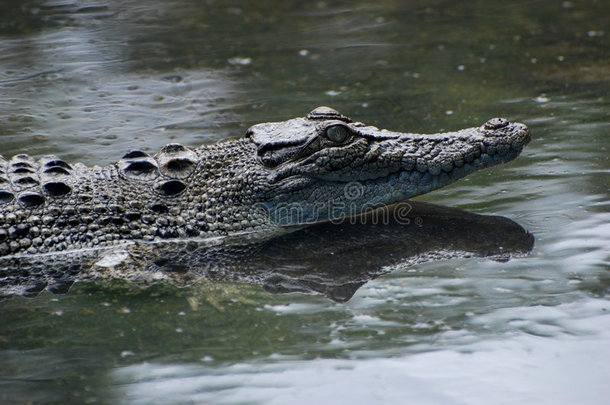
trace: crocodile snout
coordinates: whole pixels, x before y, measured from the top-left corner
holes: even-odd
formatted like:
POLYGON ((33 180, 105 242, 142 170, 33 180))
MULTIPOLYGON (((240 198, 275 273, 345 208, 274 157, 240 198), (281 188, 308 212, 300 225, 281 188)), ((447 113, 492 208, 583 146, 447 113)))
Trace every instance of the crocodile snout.
POLYGON ((484 124, 485 129, 490 130, 494 130, 502 128, 508 126, 509 122, 507 119, 503 118, 492 118, 484 124))

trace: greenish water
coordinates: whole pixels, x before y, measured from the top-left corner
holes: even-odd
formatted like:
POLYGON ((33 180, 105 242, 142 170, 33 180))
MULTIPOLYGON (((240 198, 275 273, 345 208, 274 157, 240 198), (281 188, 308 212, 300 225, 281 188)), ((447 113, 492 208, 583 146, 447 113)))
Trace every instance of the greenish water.
POLYGON ((241 136, 250 124, 304 115, 317 105, 329 105, 354 118, 384 128, 414 132, 433 132, 476 126, 497 115, 529 124, 534 138, 517 161, 478 174, 418 199, 482 214, 502 215, 519 223, 537 238, 532 254, 503 263, 481 258, 445 260, 405 267, 364 284, 347 303, 336 303, 322 296, 301 294, 271 295, 258 286, 230 282, 208 283, 184 289, 161 285, 143 289, 119 283, 115 286, 80 284, 65 295, 42 294, 34 298, 15 297, 0 303, 0 403, 120 403, 124 404, 265 403, 554 404, 606 404, 610 391, 606 380, 610 372, 610 158, 610 73, 608 1, 523 1, 505 2, 397 1, 317 2, 112 1, 0 2, 0 155, 52 153, 91 165, 111 163, 132 148, 153 152, 173 140, 192 146, 241 136))

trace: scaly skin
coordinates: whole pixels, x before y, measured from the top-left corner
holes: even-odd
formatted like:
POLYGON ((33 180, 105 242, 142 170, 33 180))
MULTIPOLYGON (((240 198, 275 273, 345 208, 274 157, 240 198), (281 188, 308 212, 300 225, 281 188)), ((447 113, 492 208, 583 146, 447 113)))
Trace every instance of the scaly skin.
POLYGON ((180 238, 201 238, 248 233, 275 235, 303 225, 334 220, 345 216, 358 214, 377 206, 389 204, 445 186, 475 171, 515 159, 530 139, 528 127, 496 118, 479 127, 453 132, 426 135, 391 132, 356 122, 327 107, 319 107, 304 118, 297 118, 283 122, 258 124, 249 129, 245 138, 191 150, 178 144, 167 145, 153 157, 138 151, 130 152, 114 165, 89 168, 81 164, 70 165, 53 156, 46 156, 37 161, 26 155, 18 155, 8 161, 0 157, 0 256, 47 253, 88 248, 108 247, 135 240, 149 241, 180 238))

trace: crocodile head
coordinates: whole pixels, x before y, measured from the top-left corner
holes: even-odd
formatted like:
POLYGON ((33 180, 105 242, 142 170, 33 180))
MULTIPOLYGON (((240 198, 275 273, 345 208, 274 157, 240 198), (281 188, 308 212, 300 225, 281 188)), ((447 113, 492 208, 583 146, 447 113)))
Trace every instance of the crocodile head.
POLYGON ((259 201, 275 222, 285 226, 327 221, 361 213, 372 208, 394 203, 450 184, 470 173, 515 159, 531 138, 529 130, 524 124, 512 123, 502 118, 491 119, 481 126, 458 131, 426 135, 395 132, 356 122, 328 107, 318 107, 305 117, 282 122, 258 124, 251 127, 245 135, 256 145, 258 162, 266 176, 267 185, 261 192, 259 201))

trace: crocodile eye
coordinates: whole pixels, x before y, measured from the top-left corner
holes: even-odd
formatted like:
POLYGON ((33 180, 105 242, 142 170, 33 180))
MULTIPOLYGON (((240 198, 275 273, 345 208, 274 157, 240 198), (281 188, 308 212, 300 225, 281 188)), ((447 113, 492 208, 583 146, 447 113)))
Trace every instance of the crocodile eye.
POLYGON ((349 137, 350 133, 349 129, 342 125, 334 125, 329 127, 325 130, 325 134, 328 139, 336 143, 342 143, 346 141, 349 137))

